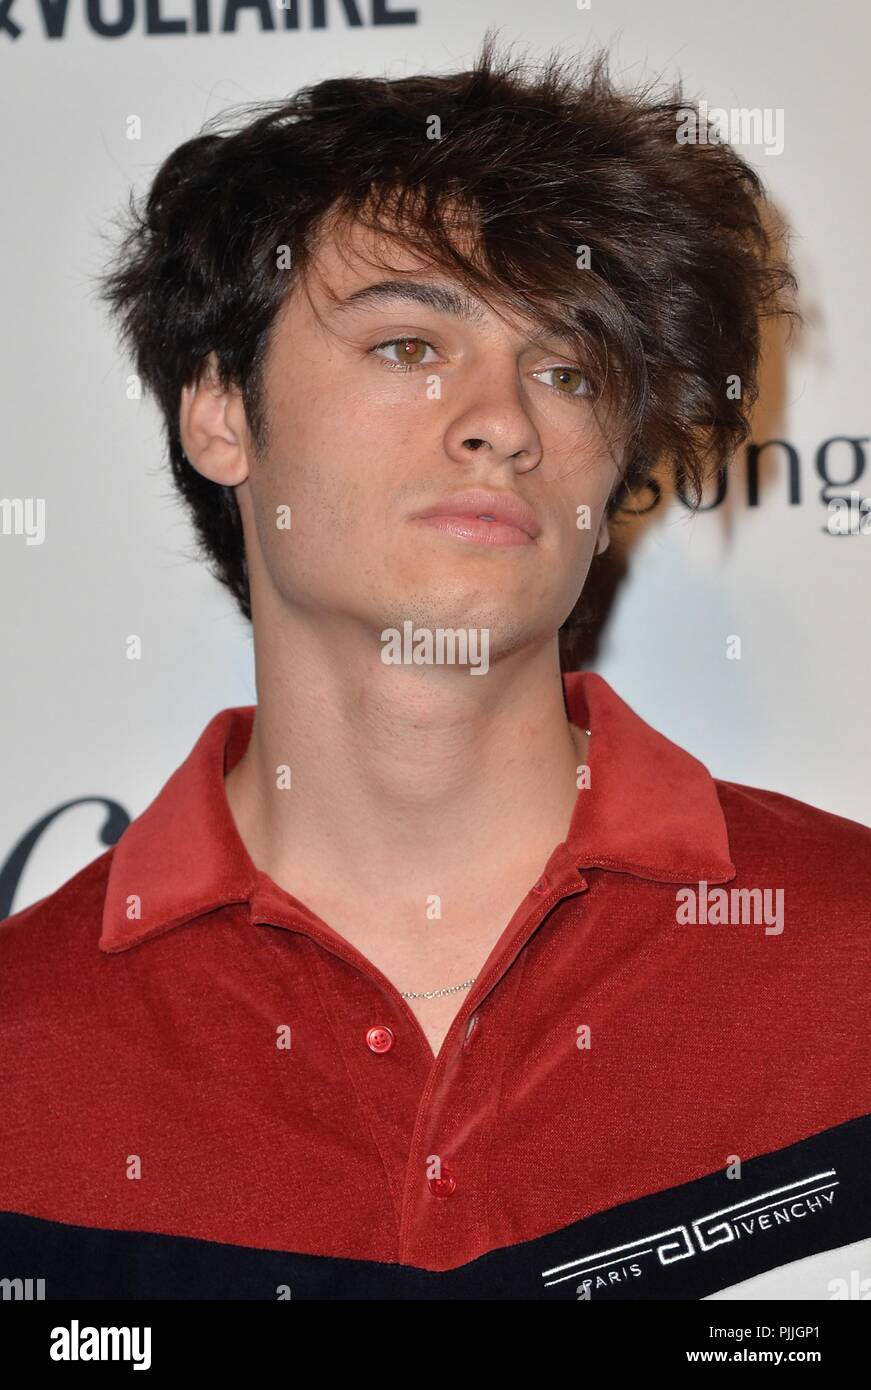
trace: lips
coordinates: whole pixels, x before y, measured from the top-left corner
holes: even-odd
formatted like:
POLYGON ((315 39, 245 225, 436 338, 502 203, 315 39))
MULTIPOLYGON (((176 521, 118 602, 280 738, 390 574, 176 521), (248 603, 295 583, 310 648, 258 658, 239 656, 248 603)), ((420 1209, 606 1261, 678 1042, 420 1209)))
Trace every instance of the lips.
POLYGON ((528 544, 540 534, 541 529, 533 509, 515 493, 475 490, 450 496, 417 514, 417 519, 436 525, 457 535, 494 544, 528 544))

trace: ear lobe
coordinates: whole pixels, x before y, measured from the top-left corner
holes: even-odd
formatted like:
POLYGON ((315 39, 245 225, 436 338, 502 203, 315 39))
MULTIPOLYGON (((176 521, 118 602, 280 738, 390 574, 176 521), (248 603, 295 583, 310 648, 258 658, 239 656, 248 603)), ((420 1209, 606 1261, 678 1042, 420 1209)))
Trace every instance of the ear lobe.
POLYGON ((598 534, 596 544, 595 555, 597 556, 603 553, 608 547, 610 540, 610 534, 607 520, 603 519, 598 534))

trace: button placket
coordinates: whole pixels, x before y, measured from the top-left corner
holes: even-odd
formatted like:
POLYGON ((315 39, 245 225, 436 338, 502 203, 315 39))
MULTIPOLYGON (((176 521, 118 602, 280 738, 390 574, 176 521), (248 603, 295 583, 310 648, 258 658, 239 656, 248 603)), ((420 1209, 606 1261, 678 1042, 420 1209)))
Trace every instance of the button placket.
POLYGON ((574 861, 533 885, 538 902, 500 960, 500 971, 468 1017, 458 1045, 433 1075, 418 1114, 404 1195, 400 1260, 412 1264, 433 1259, 454 1261, 457 1254, 487 1244, 490 1224, 488 1207, 491 1197, 487 1180, 489 1156, 498 1123, 501 1079, 507 1059, 497 1044, 495 1058, 493 1028, 498 1036, 506 1029, 504 1021, 521 986, 522 970, 515 972, 510 995, 506 991, 506 973, 529 940, 562 902, 587 891, 588 883, 574 861), (478 1066, 487 1069, 498 1059, 492 1082, 481 1089, 474 1074, 478 1066), (436 1156, 441 1160, 438 1174, 426 1172, 425 1178, 417 1164, 430 1165, 436 1156), (484 1028, 483 1007, 493 1009, 492 1028, 484 1028), (497 984, 502 992, 500 1001, 485 1003, 497 984), (469 1047, 476 1040, 485 1049, 481 1054, 469 1047), (470 1110, 469 1094, 478 1095, 470 1110))

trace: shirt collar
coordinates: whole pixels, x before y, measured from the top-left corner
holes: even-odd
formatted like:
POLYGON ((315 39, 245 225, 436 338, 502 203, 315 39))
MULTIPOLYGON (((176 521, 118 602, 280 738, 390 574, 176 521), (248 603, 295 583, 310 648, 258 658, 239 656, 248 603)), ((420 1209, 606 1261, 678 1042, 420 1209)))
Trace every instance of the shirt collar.
MULTIPOLYGON (((565 842, 556 849, 547 869, 597 867, 664 882, 724 882, 734 877, 725 822, 714 780, 702 763, 644 722, 597 673, 586 671, 563 675, 566 706, 571 723, 591 731, 588 758, 591 787, 579 791, 565 842)), ((254 865, 237 831, 224 790, 224 775, 241 758, 249 741, 256 705, 227 708, 212 717, 190 753, 146 809, 124 831, 113 851, 104 904, 100 949, 111 954, 139 944, 224 905, 252 902, 256 890, 263 889, 269 901, 295 902, 254 865)))

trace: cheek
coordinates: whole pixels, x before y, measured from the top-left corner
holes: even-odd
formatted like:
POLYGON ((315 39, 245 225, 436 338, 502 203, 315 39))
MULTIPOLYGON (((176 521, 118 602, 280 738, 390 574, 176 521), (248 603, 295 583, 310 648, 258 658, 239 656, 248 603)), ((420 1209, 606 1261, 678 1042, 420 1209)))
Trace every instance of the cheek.
POLYGON ((334 448, 326 428, 320 427, 316 441, 298 445, 283 463, 273 458, 256 496, 257 530, 265 560, 275 582, 290 593, 296 589, 327 594, 336 584, 340 591, 347 587, 349 572, 360 573, 383 544, 383 516, 380 523, 374 503, 375 491, 360 463, 359 452, 348 447, 334 448))
POLYGON ((565 587, 570 595, 577 595, 585 580, 595 553, 595 531, 576 529, 570 539, 570 556, 564 570, 566 577, 565 587))
POLYGON ((555 539, 551 563, 545 567, 551 591, 559 607, 567 612, 573 607, 586 581, 595 552, 602 501, 593 498, 591 489, 578 487, 578 502, 573 491, 567 499, 555 539), (589 521, 584 510, 579 518, 576 510, 578 506, 589 507, 589 521))

